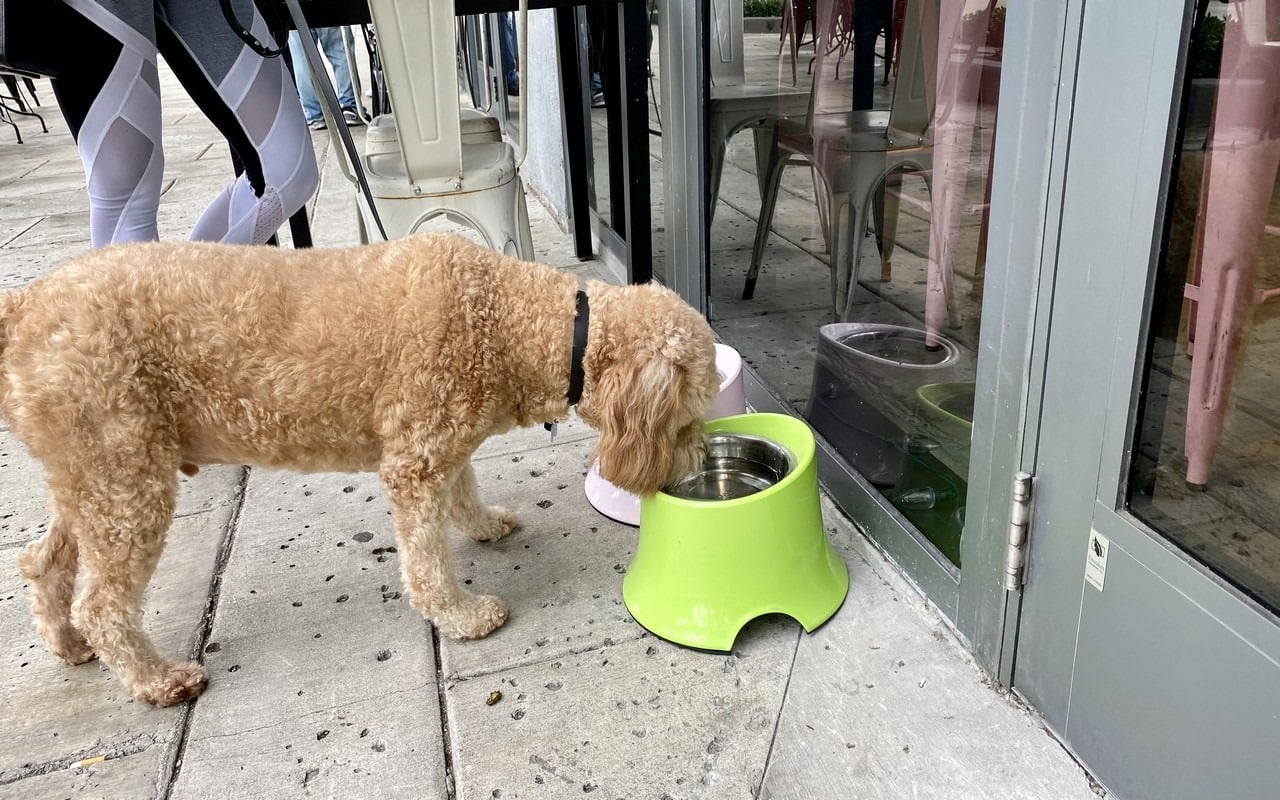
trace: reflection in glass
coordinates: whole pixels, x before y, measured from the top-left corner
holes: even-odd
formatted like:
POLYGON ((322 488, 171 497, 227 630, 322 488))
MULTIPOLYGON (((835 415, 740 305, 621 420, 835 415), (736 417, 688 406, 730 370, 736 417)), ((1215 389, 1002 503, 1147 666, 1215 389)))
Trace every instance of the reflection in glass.
POLYGON ((603 82, 617 74, 608 68, 613 58, 613 53, 606 53, 606 10, 603 4, 594 4, 586 6, 581 27, 585 42, 586 103, 589 107, 591 160, 592 166, 589 181, 590 204, 597 212, 602 224, 611 224, 612 201, 610 196, 608 115, 603 82))
POLYGON ((732 118, 737 128, 710 120, 713 176, 721 140, 723 148, 712 231, 712 324, 796 410, 951 562, 959 566, 968 471, 991 161, 1003 39, 1004 0, 822 0, 785 3, 782 37, 742 25, 740 0, 713 0, 713 98, 751 94, 759 99, 753 114, 732 118), (742 65, 716 65, 720 53, 739 53, 742 65))
POLYGON ((1280 1, 1240 0, 1229 4, 1199 0, 1188 46, 1187 71, 1171 184, 1168 219, 1155 288, 1149 344, 1127 507, 1183 548, 1273 610, 1280 609, 1280 477, 1275 456, 1280 446, 1280 376, 1269 348, 1280 340, 1279 304, 1267 302, 1280 295, 1280 216, 1276 178, 1280 154, 1280 1))

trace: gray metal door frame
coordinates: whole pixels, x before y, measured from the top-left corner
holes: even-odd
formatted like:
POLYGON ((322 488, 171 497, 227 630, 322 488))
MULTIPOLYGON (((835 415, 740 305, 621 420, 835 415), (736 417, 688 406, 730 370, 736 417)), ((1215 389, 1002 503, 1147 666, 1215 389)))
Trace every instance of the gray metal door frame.
POLYGON ((1058 230, 1045 230, 1038 318, 1032 335, 1032 385, 1022 460, 1036 475, 1028 579, 1020 604, 1011 685, 1043 714, 1049 725, 1108 789, 1119 797, 1268 797, 1280 782, 1280 765, 1269 751, 1280 730, 1280 625, 1269 615, 1124 510, 1124 493, 1166 188, 1190 9, 1158 0, 1065 3, 1064 85, 1069 85, 1070 101, 1061 103, 1055 146, 1063 158, 1048 211, 1058 230), (1110 539, 1103 589, 1085 582, 1086 553, 1095 532, 1110 539))

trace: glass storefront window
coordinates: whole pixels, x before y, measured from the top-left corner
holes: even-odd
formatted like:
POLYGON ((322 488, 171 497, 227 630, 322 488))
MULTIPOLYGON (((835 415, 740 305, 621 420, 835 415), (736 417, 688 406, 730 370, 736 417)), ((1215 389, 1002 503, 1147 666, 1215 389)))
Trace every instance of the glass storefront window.
POLYGON ((711 138, 715 203, 712 222, 711 324, 791 405, 952 563, 959 566, 966 497, 993 148, 1003 40, 1004 0, 832 0, 785 2, 782 34, 744 32, 736 0, 713 0, 711 138))
POLYGON ((1280 610, 1280 481, 1275 454, 1280 451, 1280 374, 1269 348, 1280 339, 1280 251, 1280 187, 1275 180, 1280 159, 1280 3, 1275 0, 1197 1, 1188 47, 1182 109, 1170 179, 1170 197, 1154 292, 1152 325, 1127 503, 1129 509, 1180 547, 1274 611, 1280 610))

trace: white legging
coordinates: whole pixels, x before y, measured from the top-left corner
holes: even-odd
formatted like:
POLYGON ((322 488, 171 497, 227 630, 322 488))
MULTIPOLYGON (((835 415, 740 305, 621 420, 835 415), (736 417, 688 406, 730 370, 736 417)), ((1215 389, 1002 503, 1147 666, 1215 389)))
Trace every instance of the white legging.
MULTIPOLYGON (((68 0, 68 3, 122 45, 119 55, 83 116, 76 139, 87 177, 92 244, 158 239, 157 215, 163 182, 162 116, 158 73, 159 41, 176 44, 164 56, 184 87, 228 139, 245 169, 211 201, 191 230, 190 239, 264 244, 314 193, 319 177, 312 145, 293 80, 283 58, 263 58, 234 36, 218 8, 217 0, 166 0, 161 13, 154 13, 152 0, 128 4, 127 12, 137 12, 139 8, 154 16, 150 31, 137 13, 121 13, 122 2, 112 0, 68 0), (197 4, 213 10, 202 25, 197 4)), ((274 41, 252 3, 236 2, 241 18, 257 38, 271 47, 274 41)))

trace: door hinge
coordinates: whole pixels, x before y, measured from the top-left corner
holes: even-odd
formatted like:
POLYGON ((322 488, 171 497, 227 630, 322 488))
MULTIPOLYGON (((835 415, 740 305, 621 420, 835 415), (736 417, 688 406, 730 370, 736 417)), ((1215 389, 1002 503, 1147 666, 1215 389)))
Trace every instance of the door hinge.
POLYGON ((1025 583, 1025 572, 1028 538, 1028 528, 1031 512, 1033 477, 1029 472, 1019 471, 1014 477, 1005 565, 1004 582, 1005 589, 1009 591, 1019 591, 1025 583))

